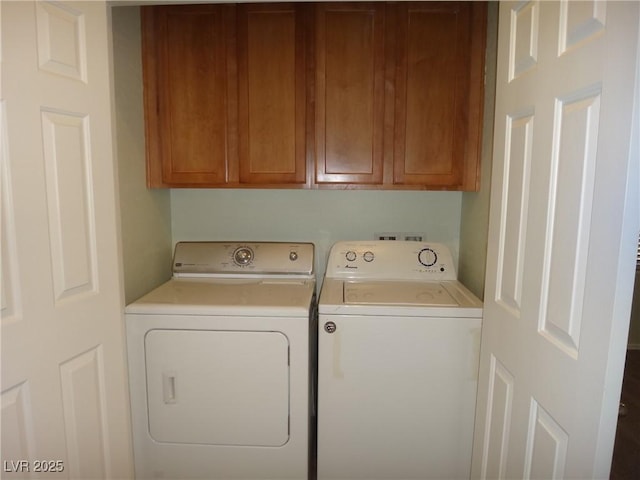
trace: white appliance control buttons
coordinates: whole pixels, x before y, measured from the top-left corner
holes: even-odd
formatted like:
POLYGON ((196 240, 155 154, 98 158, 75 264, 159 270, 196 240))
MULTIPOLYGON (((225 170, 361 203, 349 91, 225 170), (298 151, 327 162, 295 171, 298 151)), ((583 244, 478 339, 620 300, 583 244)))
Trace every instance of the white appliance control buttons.
POLYGON ((233 259, 236 264, 240 266, 245 266, 249 265, 252 261, 254 257, 254 252, 248 247, 239 247, 234 251, 233 255, 233 259))
POLYGON ((437 254, 433 249, 429 248, 423 248, 418 254, 418 259, 421 264, 426 267, 430 267, 434 265, 437 261, 437 254))
POLYGON ((373 252, 371 251, 367 251, 363 253, 363 258, 365 262, 371 262, 374 260, 375 256, 373 252))
POLYGON ((347 251, 345 255, 346 260, 350 262, 355 261, 357 257, 357 255, 355 251, 347 251))

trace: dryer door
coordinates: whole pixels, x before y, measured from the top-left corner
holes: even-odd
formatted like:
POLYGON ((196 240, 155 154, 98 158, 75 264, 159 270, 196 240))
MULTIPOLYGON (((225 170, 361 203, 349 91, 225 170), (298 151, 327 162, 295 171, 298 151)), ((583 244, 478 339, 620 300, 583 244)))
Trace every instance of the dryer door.
POLYGON ((289 392, 288 339, 284 334, 276 332, 175 330, 156 329, 149 332, 145 339, 149 429, 151 437, 158 442, 219 445, 280 446, 287 442, 289 435, 289 392))

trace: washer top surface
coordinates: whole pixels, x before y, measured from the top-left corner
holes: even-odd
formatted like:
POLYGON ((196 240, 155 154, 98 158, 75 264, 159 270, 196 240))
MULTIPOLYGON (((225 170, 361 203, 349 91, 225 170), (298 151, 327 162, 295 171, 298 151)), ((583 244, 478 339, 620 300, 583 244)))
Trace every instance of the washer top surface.
POLYGON ((370 241, 366 242, 337 242, 329 254, 327 270, 319 303, 319 314, 428 316, 480 318, 482 314, 482 302, 457 280, 450 251, 444 245, 419 242, 370 241))
POLYGON ((411 305, 416 304, 428 306, 459 306, 460 304, 448 291, 442 283, 434 282, 348 282, 343 282, 343 298, 345 304, 362 305, 411 305))
POLYGON ((275 242, 181 242, 176 245, 173 262, 173 278, 126 307, 125 313, 167 315, 216 315, 272 317, 308 316, 315 289, 315 277, 313 273, 314 249, 312 244, 275 242))
POLYGON ((409 281, 347 281, 329 278, 324 280, 318 308, 321 315, 367 315, 476 318, 482 318, 482 302, 458 281, 429 282, 409 281))

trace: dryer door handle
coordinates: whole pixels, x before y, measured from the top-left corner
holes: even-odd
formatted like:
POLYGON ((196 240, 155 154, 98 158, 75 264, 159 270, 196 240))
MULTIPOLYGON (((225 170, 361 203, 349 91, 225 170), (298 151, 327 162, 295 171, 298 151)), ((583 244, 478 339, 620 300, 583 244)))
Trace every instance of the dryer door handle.
POLYGON ((175 372, 169 372, 167 373, 163 373, 162 377, 163 389, 163 399, 165 404, 173 404, 177 403, 176 392, 176 376, 175 372))

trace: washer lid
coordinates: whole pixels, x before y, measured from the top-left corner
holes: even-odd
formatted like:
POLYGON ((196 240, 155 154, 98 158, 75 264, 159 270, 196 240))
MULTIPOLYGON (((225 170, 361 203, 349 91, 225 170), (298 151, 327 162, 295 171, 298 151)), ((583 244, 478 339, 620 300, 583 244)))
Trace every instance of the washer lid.
POLYGON ((351 280, 347 281, 331 278, 325 278, 318 306, 320 315, 362 315, 385 316, 400 316, 482 318, 482 302, 471 292, 458 281, 427 282, 401 281, 379 281, 351 280))
POLYGON ((440 282, 365 282, 349 281, 344 283, 343 292, 344 303, 347 305, 351 304, 368 305, 410 305, 433 306, 448 306, 455 307, 460 306, 460 299, 454 298, 440 282))

